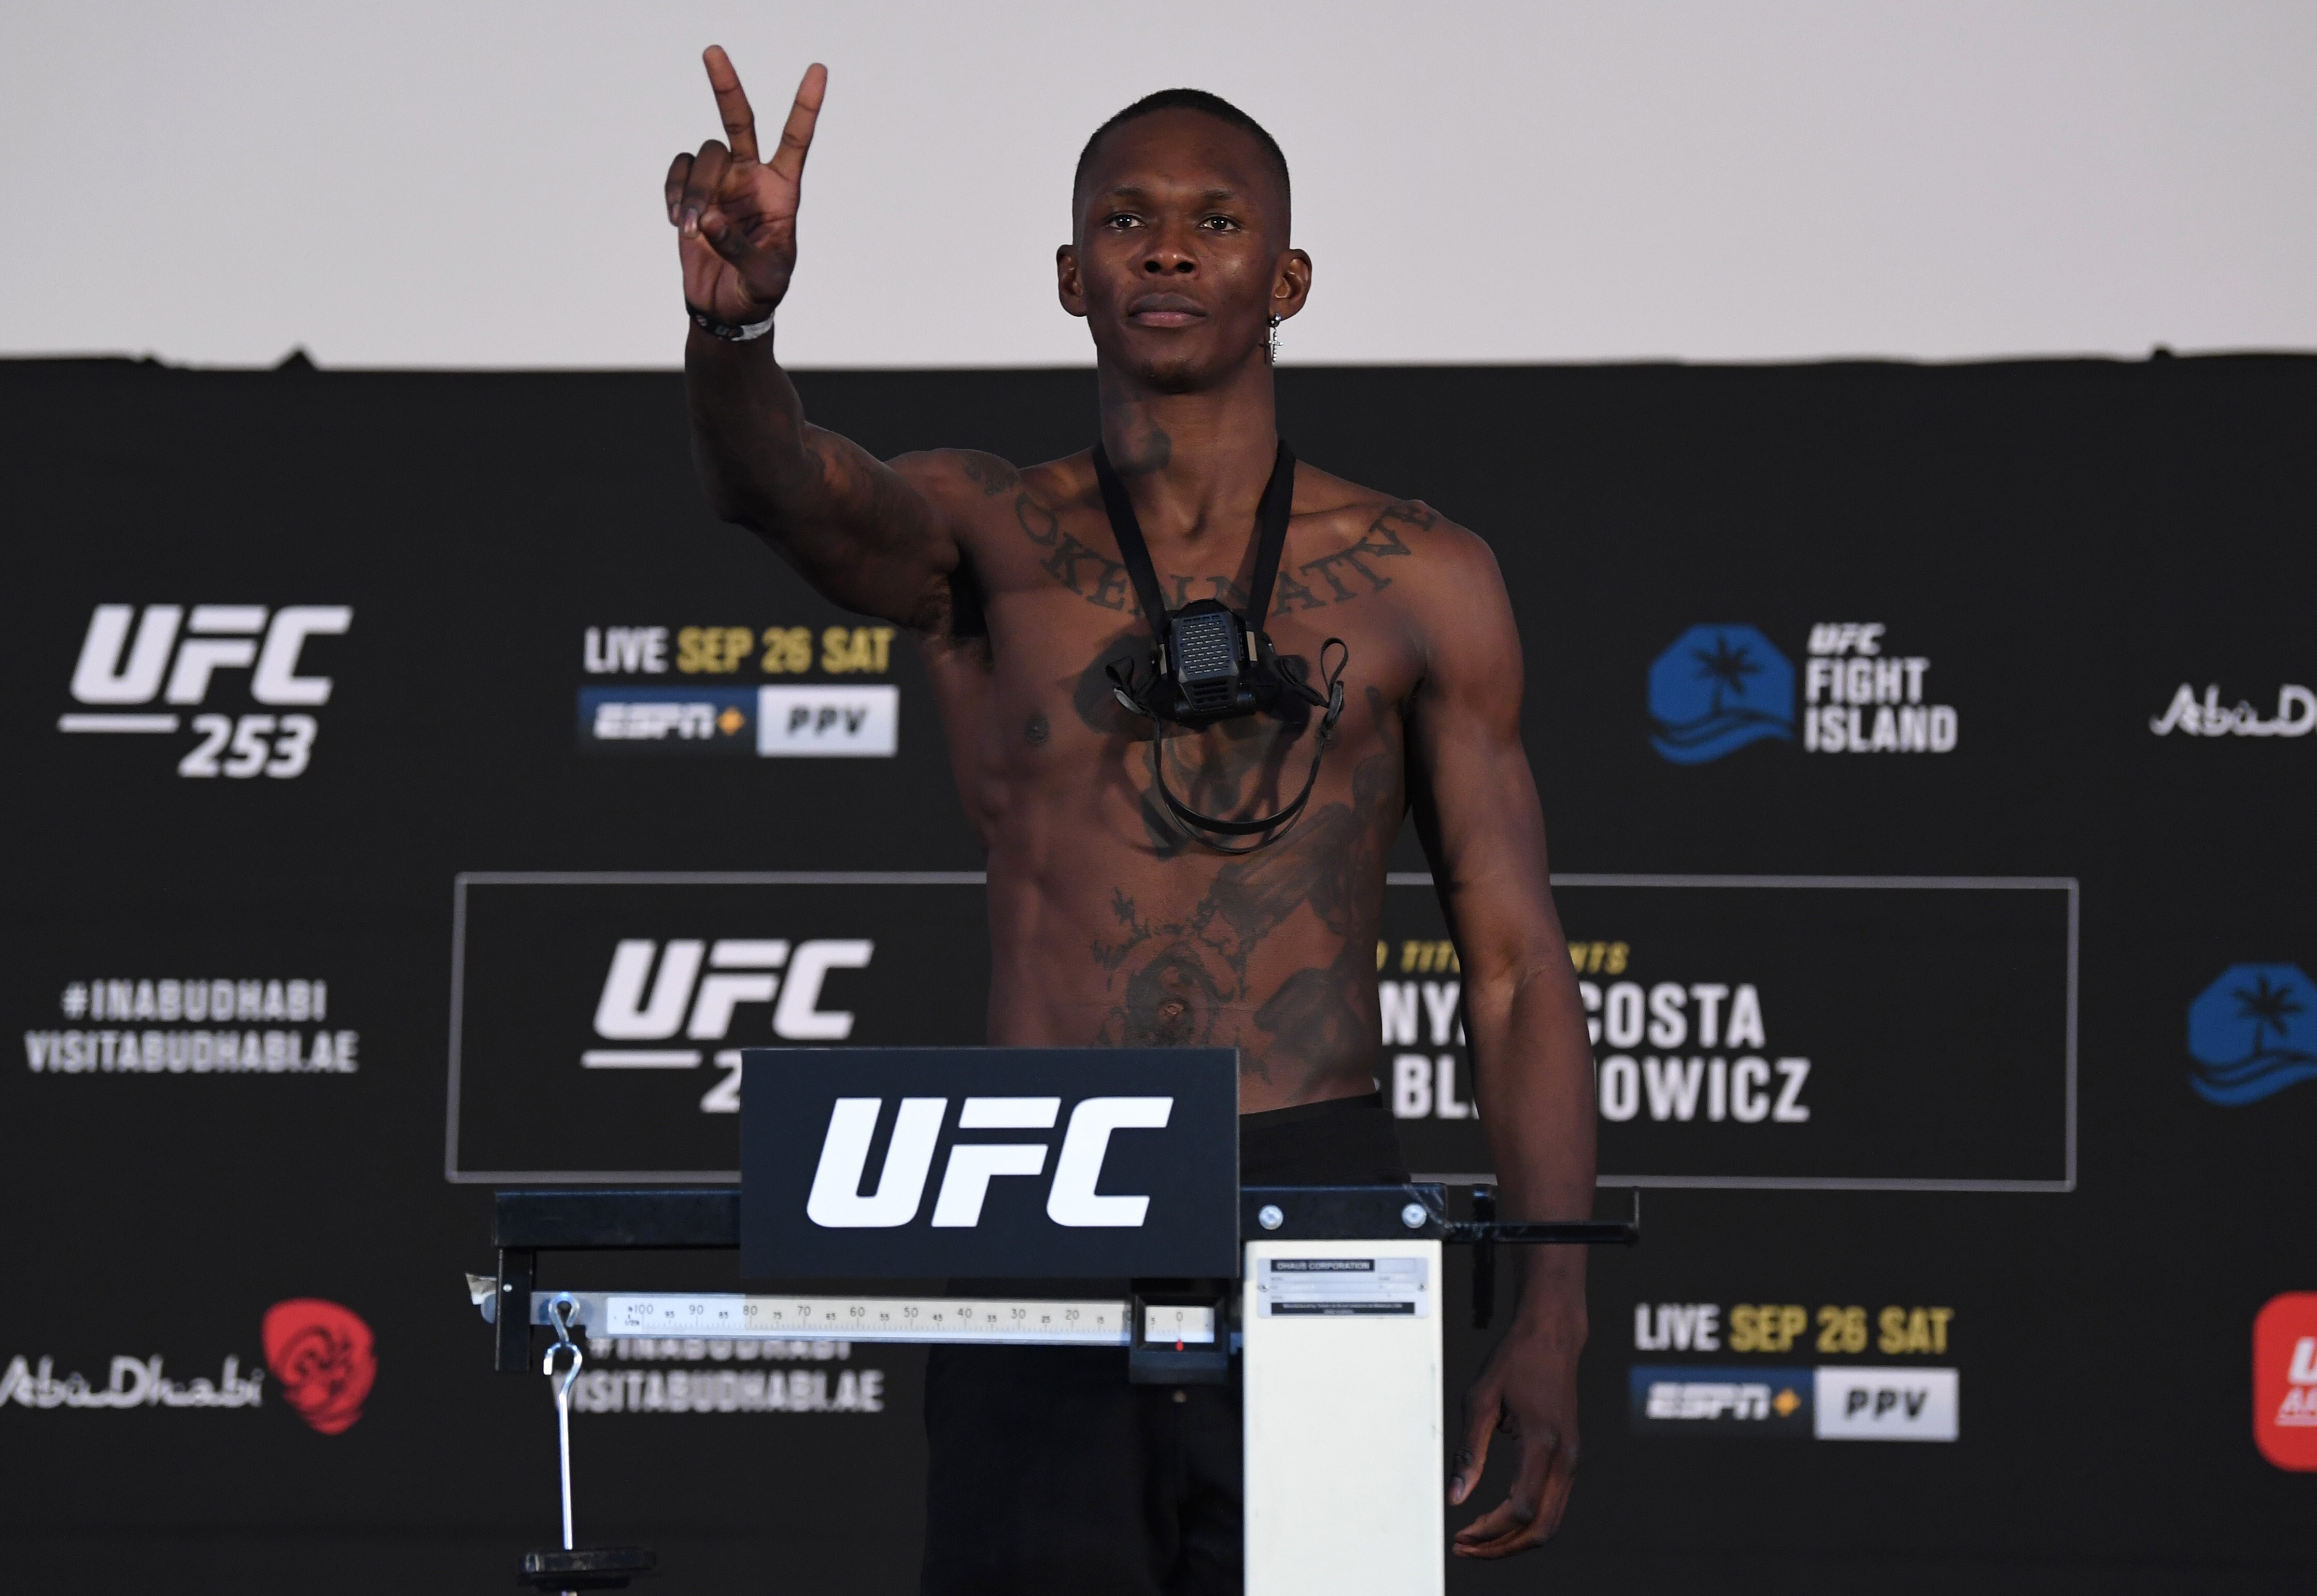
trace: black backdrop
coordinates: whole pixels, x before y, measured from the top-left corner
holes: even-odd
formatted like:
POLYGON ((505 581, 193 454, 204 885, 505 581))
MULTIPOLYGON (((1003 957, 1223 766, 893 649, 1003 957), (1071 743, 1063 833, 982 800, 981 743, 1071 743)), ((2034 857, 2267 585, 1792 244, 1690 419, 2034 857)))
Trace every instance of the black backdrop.
MULTIPOLYGON (((2252 1445, 2250 1321, 2276 1293, 2311 1288, 2317 1085, 2225 1105, 2196 1092, 2190 1006, 2228 1046, 2235 987, 2274 978, 2270 1053, 2310 1052, 2311 796, 2317 737, 2155 731, 2179 693, 2270 722, 2311 659, 2317 361, 2254 358, 1945 367, 1285 370, 1283 423, 1305 459, 1440 507, 1493 542, 1525 624, 1528 735, 1586 977, 1611 1018, 1617 984, 1758 988, 1767 1062, 1809 1054, 1808 1125, 1680 1113, 1677 1067, 1713 1038, 1629 1045, 1637 1106, 1603 1129, 1655 1179, 1642 1249, 1596 1260, 1581 1484, 1556 1548, 1507 1568, 1453 1570, 1454 1590, 1648 1591, 1686 1577, 1749 1588, 1844 1574, 1872 1589, 2269 1590, 2307 1580, 2317 1478, 2272 1467, 2252 1445), (1754 1366, 1956 1369, 1959 1439, 1881 1447, 1631 1417, 1631 1369, 1677 1365, 1738 1381, 1754 1366), (1816 749, 1812 666, 1855 623, 1878 659, 1918 659, 1916 704, 1952 710, 1953 747, 1856 755, 1816 749), (1716 680, 1760 740, 1690 764, 1667 758, 1716 680), (1738 892, 1799 904, 1938 896, 1930 920, 1722 912, 1738 892), (1738 1307, 1796 1305, 1807 1327, 1785 1350, 1740 1351, 1738 1307), (1721 1344, 1651 1349, 1708 1305, 1721 1344), (1796 885, 1794 877, 1911 877, 1914 888, 1796 885), (1962 910, 1997 898, 2025 906, 1987 931, 1962 910)), ((719 1071, 635 1072, 632 1098, 575 1108, 604 1083, 577 1065, 614 942, 765 937, 881 941, 882 964, 830 968, 818 1012, 856 1014, 855 1040, 979 1023, 971 913, 935 935, 905 901, 759 880, 764 923, 681 881, 682 910, 610 914, 568 970, 501 921, 495 954, 452 945, 461 874, 977 871, 909 646, 880 648, 700 502, 675 376, 192 373, 115 362, 0 364, 11 808, 5 1000, 26 1050, 0 1087, 0 1188, 9 1238, 1 1415, 11 1589, 494 1590, 554 1526, 551 1419, 543 1380, 496 1376, 458 1275, 488 1267, 487 1197, 444 1141, 453 992, 496 1005, 464 1066, 502 1070, 497 1115, 699 1114, 719 1071), (766 760, 749 751, 761 686, 899 688, 895 757, 766 760), (707 704, 737 730, 605 744, 578 693, 707 704), (351 1423, 278 1341, 306 1323, 343 1373, 367 1366, 355 1332, 304 1298, 342 1305, 375 1337, 375 1382, 351 1423), (76 673, 104 605, 159 632, 140 682, 135 637, 76 673), (171 715, 171 731, 65 731, 70 716, 171 715), (285 606, 348 607, 328 618, 273 647, 285 606)), ((674 1346, 601 1349, 622 1390, 712 1410, 588 1414, 578 1424, 582 1535, 658 1545, 664 1590, 911 1587, 920 1479, 914 1354, 801 1346, 775 1365, 674 1346)), ((1040 460, 1086 442, 1092 381, 1078 372, 810 374, 812 413, 881 453, 949 442, 1040 460)), ((1383 977, 1447 973, 1420 889, 1396 893, 1383 977)), ((1429 1073, 1408 1130, 1420 1166, 1469 1170, 1429 1073)), ((718 1282, 729 1260, 622 1265, 618 1281, 718 1282)), ((677 1049, 770 1039, 767 1005, 741 1003, 728 1032, 677 1049)), ((1451 1325, 1458 1384, 1486 1341, 1451 1325)))

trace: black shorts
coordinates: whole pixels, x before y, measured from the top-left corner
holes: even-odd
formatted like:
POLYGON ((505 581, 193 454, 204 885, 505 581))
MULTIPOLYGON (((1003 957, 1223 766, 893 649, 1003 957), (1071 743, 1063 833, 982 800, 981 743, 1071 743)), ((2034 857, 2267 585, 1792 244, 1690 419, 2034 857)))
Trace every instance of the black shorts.
MULTIPOLYGON (((1228 1385, 1155 1385, 1129 1383, 1123 1349, 942 1347, 928 1354, 925 1413, 930 1456, 922 1590, 927 1596, 1213 1596, 1242 1590, 1241 1425, 1237 1365, 1228 1385)), ((1242 1184, 1368 1184, 1406 1180, 1395 1126, 1378 1093, 1241 1116, 1239 1134, 1242 1184)))

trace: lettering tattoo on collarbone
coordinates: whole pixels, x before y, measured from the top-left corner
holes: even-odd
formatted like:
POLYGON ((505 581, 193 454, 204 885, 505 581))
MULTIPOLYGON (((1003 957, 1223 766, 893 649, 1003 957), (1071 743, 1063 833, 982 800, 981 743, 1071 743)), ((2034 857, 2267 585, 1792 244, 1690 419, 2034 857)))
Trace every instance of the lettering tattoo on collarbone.
MULTIPOLYGON (((1278 572, 1271 615, 1327 608, 1391 587, 1391 578, 1371 562, 1412 553, 1402 533, 1425 532, 1436 524, 1437 516, 1419 502, 1407 501, 1388 504, 1354 545, 1278 572)), ((1060 528, 1058 516, 1024 489, 1016 494, 1015 519, 1029 540, 1046 552, 1038 563, 1062 586, 1094 605, 1123 613, 1135 607, 1127 568, 1060 528)), ((1230 576, 1161 574, 1161 590, 1172 588, 1172 601, 1178 608, 1194 596, 1213 596, 1237 608, 1248 603, 1248 592, 1230 576)), ((985 481, 986 493, 1002 491, 985 481)))
MULTIPOLYGON (((1387 745, 1355 767, 1352 802, 1332 802, 1309 811, 1288 838, 1275 847, 1222 861, 1198 903, 1180 921, 1147 920, 1124 888, 1114 888, 1112 909, 1122 933, 1116 941, 1096 940, 1091 950, 1115 999, 1095 1036, 1098 1045, 1238 1045, 1244 1072, 1300 1092, 1325 1076, 1369 1069, 1373 1051, 1372 900, 1399 812, 1403 755, 1395 716, 1377 714, 1387 745), (1296 969, 1266 992, 1257 991, 1249 971, 1257 953, 1280 928, 1304 913, 1336 953, 1328 962, 1296 969), (1252 1007, 1253 1035, 1245 1034, 1230 1011, 1252 1007)), ((1370 689, 1371 706, 1381 711, 1381 694, 1370 689)))

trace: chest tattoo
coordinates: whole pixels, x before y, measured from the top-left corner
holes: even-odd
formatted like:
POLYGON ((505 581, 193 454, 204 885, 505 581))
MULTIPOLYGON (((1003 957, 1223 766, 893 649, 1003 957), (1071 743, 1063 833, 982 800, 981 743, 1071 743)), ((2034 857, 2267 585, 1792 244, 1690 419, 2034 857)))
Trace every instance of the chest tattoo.
MULTIPOLYGON (((1392 579, 1373 562, 1413 552, 1403 534, 1427 530, 1438 522, 1436 514, 1413 501, 1388 505, 1354 545, 1279 571, 1272 615, 1328 608, 1388 587, 1392 579)), ((1058 516, 1024 490, 1015 498, 1015 517, 1024 535, 1045 552, 1038 563, 1062 586, 1094 605, 1123 614, 1132 606, 1132 596, 1126 568, 1060 528, 1058 516)), ((1231 577, 1170 574, 1161 579, 1173 587, 1176 606, 1190 603, 1194 586, 1210 588, 1212 596, 1234 606, 1244 606, 1248 595, 1231 577)))
MULTIPOLYGON (((1332 1073, 1365 1071, 1373 1062, 1372 935, 1364 883, 1381 875, 1383 854, 1397 826, 1377 823, 1400 791, 1402 749, 1395 717, 1378 713, 1386 745, 1355 767, 1352 800, 1315 807, 1281 846, 1223 863, 1201 900, 1179 919, 1146 915, 1124 887, 1114 887, 1111 905, 1117 937, 1096 940, 1091 951, 1114 997, 1095 1040, 1104 1045, 1238 1045, 1246 1074, 1300 1089, 1332 1073), (1307 916, 1328 958, 1275 978, 1257 973, 1256 957, 1276 931, 1307 916), (1251 1009, 1251 1035, 1235 1018, 1251 1009)), ((1371 690, 1371 709, 1384 708, 1371 690)))

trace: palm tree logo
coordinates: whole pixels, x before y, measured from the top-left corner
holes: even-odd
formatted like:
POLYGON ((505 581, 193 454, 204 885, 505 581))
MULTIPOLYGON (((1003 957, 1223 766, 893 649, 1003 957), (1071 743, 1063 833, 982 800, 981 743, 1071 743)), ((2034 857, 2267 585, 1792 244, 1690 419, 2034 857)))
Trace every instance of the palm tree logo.
POLYGON ((1732 623, 1693 624, 1651 661, 1649 677, 1649 703, 1656 728, 1651 741, 1660 755, 1675 763, 1694 764, 1716 758, 1757 740, 1792 738, 1794 677, 1793 667, 1776 646, 1753 625, 1732 623))
POLYGON ((2317 1036, 2308 1017, 2317 1007, 2317 986, 2299 965, 2287 963, 2246 964, 2228 966, 2189 1004, 2187 1048, 2194 1063, 2190 1085, 2209 1102, 2233 1107, 2259 1101, 2300 1080, 2317 1080, 2317 1036))
POLYGON ((2232 988, 2230 995, 2236 1001, 2238 1018, 2252 1021, 2253 1043, 2247 1060, 2259 1057, 2264 1052, 2265 1033, 2273 1027, 2281 1045, 2286 1038, 2290 1016, 2306 1011, 2290 987, 2272 984, 2267 974, 2256 973, 2254 986, 2232 988))
POLYGON ((1711 650, 1694 647, 1692 656, 1699 662, 1698 677, 1713 682, 1710 714, 1716 717, 1725 713, 1724 690, 1744 700, 1747 677, 1758 674, 1762 668, 1742 642, 1733 646, 1728 633, 1716 632, 1711 650))

